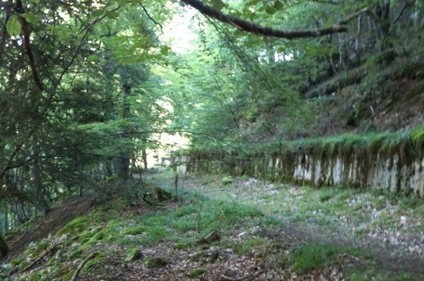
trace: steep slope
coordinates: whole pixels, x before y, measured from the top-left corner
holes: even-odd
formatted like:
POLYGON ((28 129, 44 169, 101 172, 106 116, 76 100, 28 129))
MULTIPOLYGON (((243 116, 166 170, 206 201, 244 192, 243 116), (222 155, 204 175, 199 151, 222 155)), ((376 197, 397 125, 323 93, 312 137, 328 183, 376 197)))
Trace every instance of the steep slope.
POLYGON ((420 62, 424 61, 424 54, 419 54, 414 57, 408 57, 398 58, 388 65, 380 64, 375 65, 370 63, 341 74, 317 86, 306 94, 317 117, 311 129, 311 135, 327 135, 345 132, 393 131, 416 127, 424 123, 424 116, 421 111, 424 106, 424 65, 420 62), (346 79, 359 73, 362 77, 354 83, 347 86, 342 86, 346 79))

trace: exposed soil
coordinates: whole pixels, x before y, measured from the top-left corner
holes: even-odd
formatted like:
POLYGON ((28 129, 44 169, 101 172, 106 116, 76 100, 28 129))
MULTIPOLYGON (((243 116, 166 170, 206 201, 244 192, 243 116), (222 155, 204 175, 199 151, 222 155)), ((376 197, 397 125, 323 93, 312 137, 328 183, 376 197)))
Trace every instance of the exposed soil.
POLYGON ((12 236, 11 239, 6 241, 9 247, 9 254, 0 261, 1 263, 6 262, 18 255, 32 242, 39 241, 55 233, 73 219, 81 215, 86 214, 92 209, 92 196, 86 196, 69 201, 65 202, 56 207, 52 208, 44 218, 34 227, 30 225, 28 230, 23 230, 22 232, 12 236))

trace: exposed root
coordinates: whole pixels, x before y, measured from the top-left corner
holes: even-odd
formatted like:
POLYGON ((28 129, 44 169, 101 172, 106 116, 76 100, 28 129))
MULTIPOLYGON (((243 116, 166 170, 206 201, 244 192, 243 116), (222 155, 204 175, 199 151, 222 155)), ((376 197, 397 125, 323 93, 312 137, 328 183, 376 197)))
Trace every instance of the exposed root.
POLYGON ((98 253, 94 252, 87 256, 80 264, 76 270, 74 274, 70 280, 71 281, 76 281, 81 271, 85 264, 97 254, 98 253))

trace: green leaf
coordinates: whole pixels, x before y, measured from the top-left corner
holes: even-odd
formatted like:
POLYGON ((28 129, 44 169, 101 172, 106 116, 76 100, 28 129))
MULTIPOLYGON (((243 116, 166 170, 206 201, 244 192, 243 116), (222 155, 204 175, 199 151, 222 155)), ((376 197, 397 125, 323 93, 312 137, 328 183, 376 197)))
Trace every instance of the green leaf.
POLYGON ((248 6, 252 6, 258 4, 259 0, 251 0, 249 1, 244 5, 248 6))
POLYGON ((267 14, 271 14, 270 15, 275 13, 276 11, 276 9, 272 6, 267 6, 265 10, 267 14))
POLYGON ((104 11, 102 10, 96 10, 92 12, 92 16, 94 17, 98 17, 103 15, 104 13, 104 11))
POLYGON ((282 2, 278 0, 276 0, 274 3, 274 7, 276 10, 280 10, 284 8, 284 6, 282 2))
POLYGON ((171 47, 166 46, 162 46, 164 47, 161 47, 160 53, 165 56, 169 55, 171 49, 169 48, 171 47))
POLYGON ((24 13, 24 17, 27 22, 33 24, 37 24, 39 22, 39 18, 37 16, 30 12, 29 12, 25 14, 24 13))
POLYGON ((6 25, 7 32, 12 36, 16 36, 20 34, 21 30, 21 24, 19 20, 18 16, 14 15, 10 17, 6 25))
POLYGON ((120 13, 117 11, 107 11, 105 14, 107 18, 112 19, 116 19, 119 17, 120 13))
POLYGON ((99 61, 99 57, 96 55, 91 55, 87 57, 88 61, 95 62, 99 61))
POLYGON ((216 10, 220 10, 226 6, 226 5, 223 1, 219 0, 214 0, 216 1, 212 1, 213 8, 218 9, 216 10))

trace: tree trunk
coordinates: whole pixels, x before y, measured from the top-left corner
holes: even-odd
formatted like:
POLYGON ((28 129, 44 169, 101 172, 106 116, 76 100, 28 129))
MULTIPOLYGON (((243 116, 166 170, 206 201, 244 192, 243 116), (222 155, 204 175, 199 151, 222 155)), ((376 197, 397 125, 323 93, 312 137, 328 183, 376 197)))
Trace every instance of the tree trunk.
POLYGON ((2 258, 6 256, 8 254, 9 250, 9 249, 5 241, 1 235, 0 236, 0 258, 2 258))
MULTIPOLYGON (((115 162, 116 164, 116 173, 120 181, 127 181, 129 177, 129 170, 131 155, 128 147, 123 147, 120 152, 118 157, 115 162)), ((123 87, 123 101, 122 118, 127 120, 130 116, 130 106, 128 98, 130 94, 131 90, 131 86, 127 84, 125 84, 121 87, 123 87)), ((125 138, 127 136, 123 135, 122 134, 121 138, 125 138)), ((126 128, 123 129, 126 130, 126 128)))
POLYGON ((389 49, 394 46, 389 38, 391 26, 391 21, 390 17, 391 5, 390 0, 381 0, 376 6, 375 11, 375 15, 377 30, 378 43, 379 51, 384 51, 389 49))

